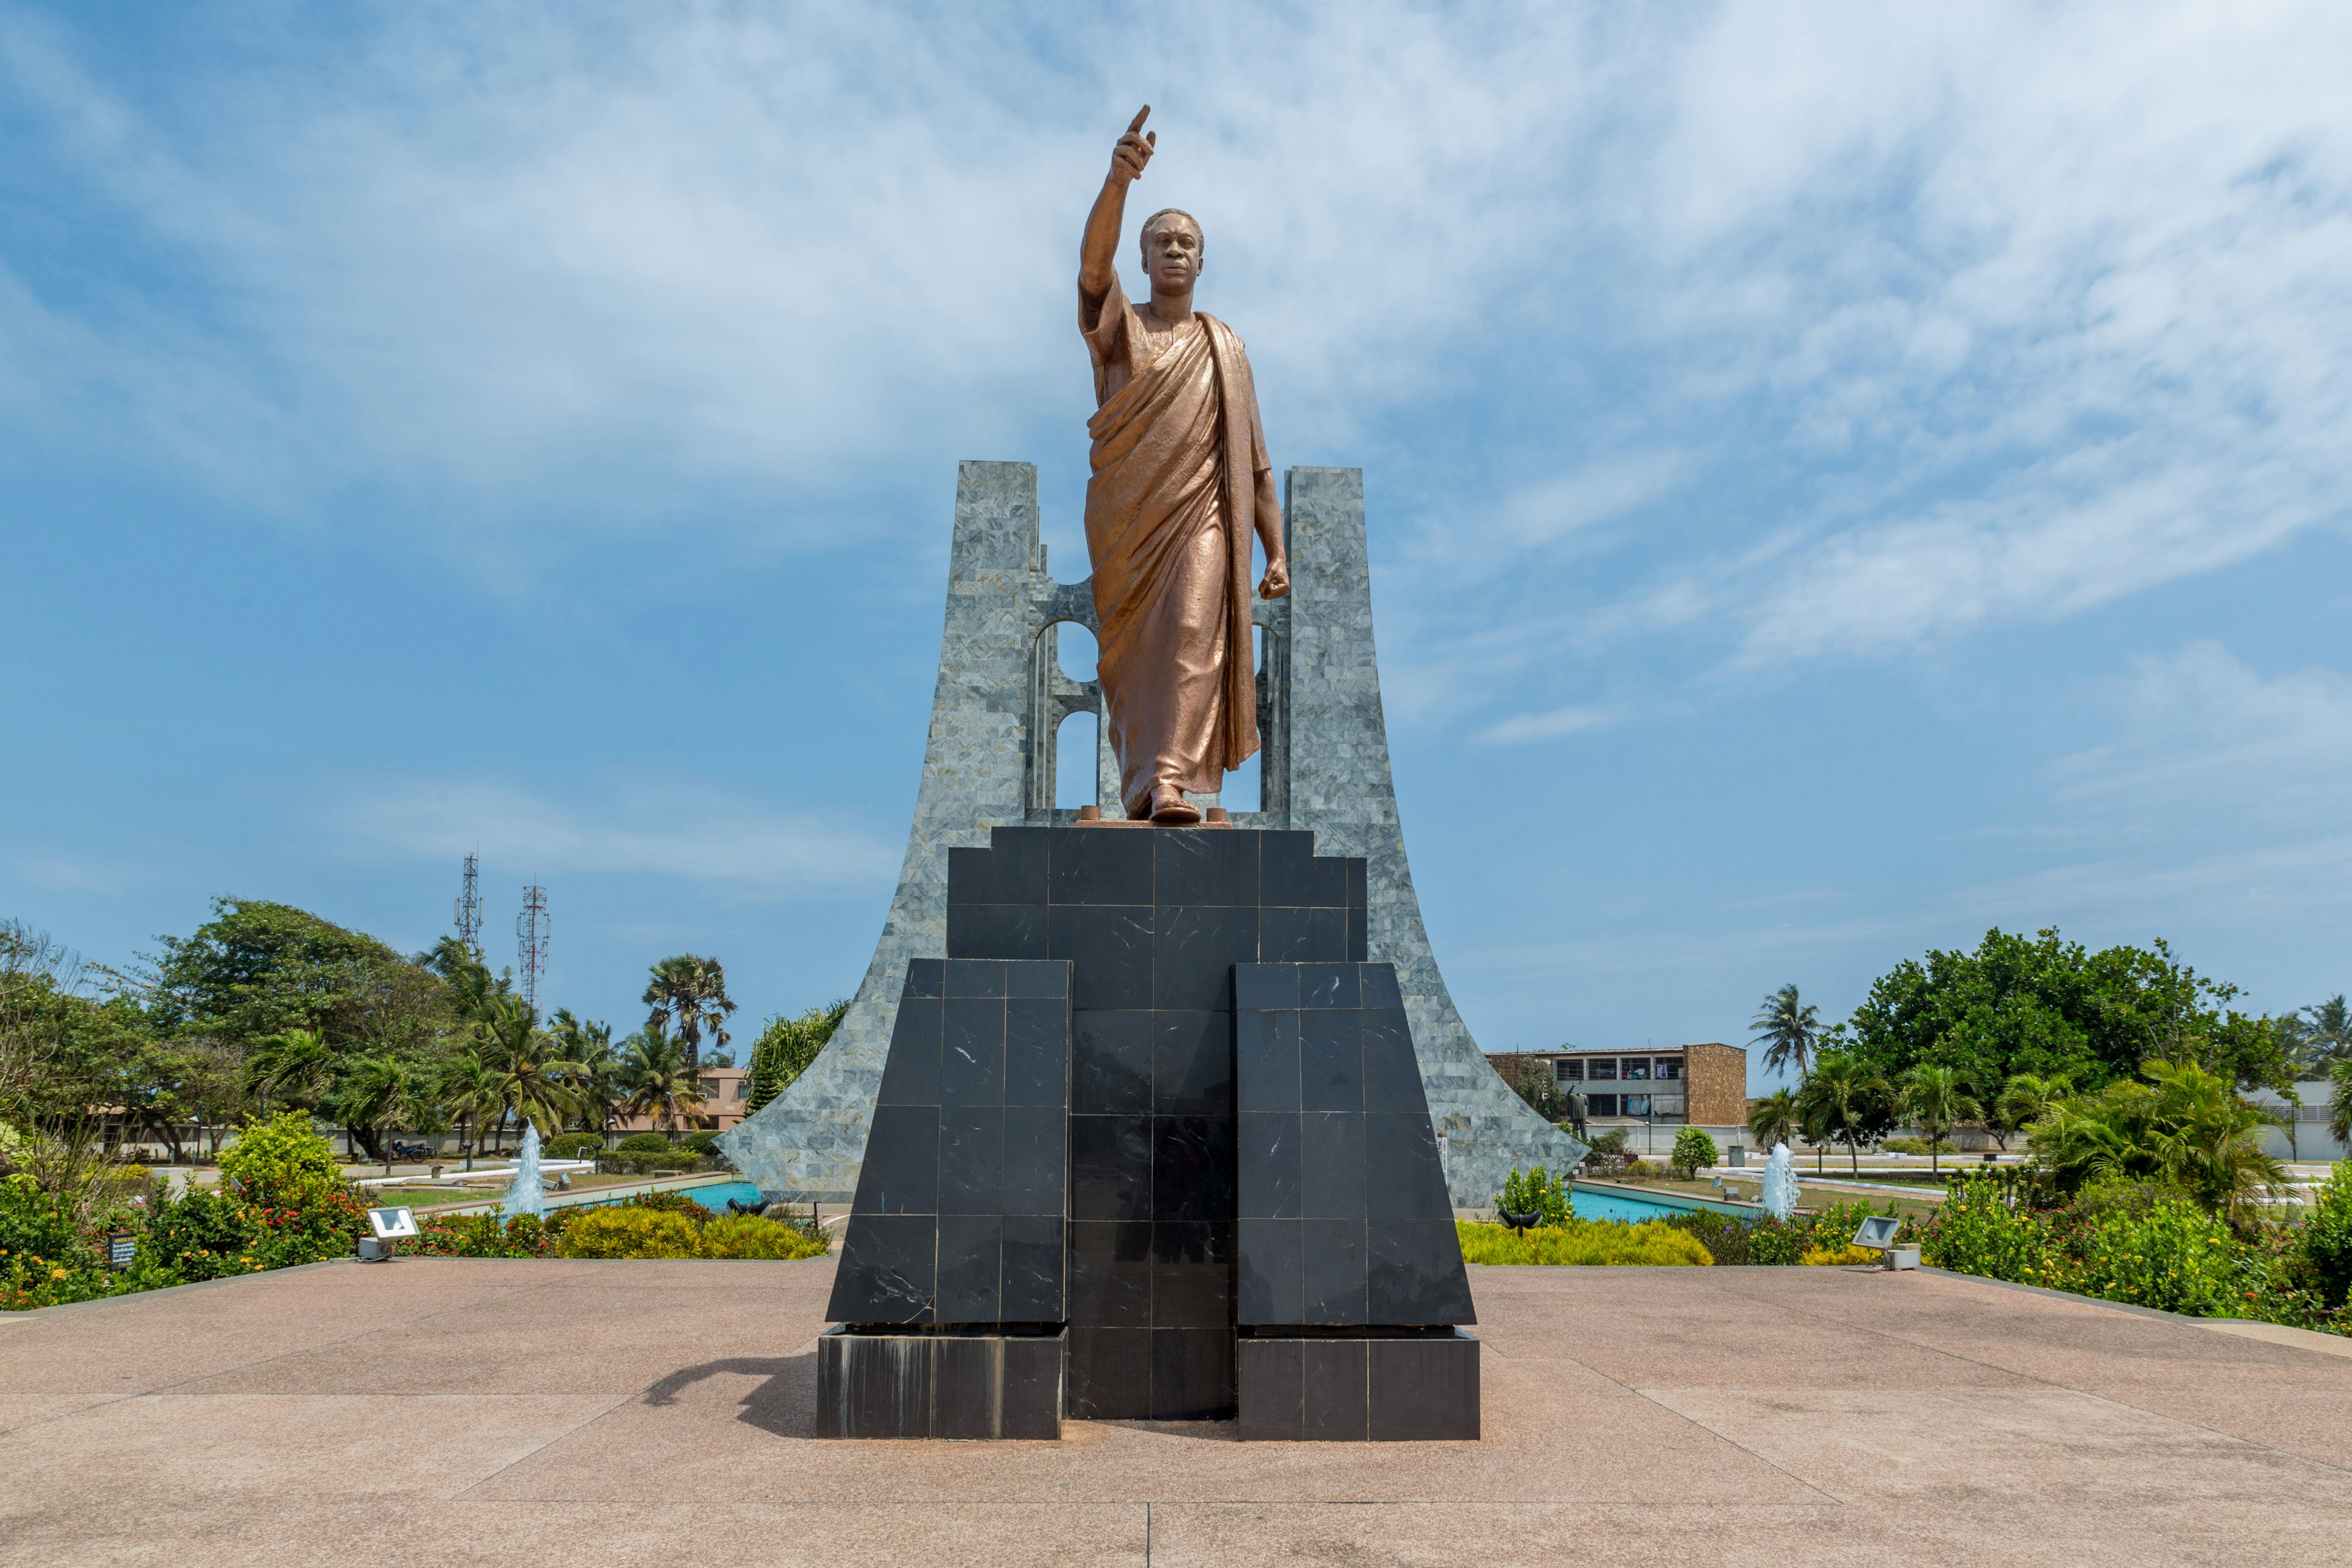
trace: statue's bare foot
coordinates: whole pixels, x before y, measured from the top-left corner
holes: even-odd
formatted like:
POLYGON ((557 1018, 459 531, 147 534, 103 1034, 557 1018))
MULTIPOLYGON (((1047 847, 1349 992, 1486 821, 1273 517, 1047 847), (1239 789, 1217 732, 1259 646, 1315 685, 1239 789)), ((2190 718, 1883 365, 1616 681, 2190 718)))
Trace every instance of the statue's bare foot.
POLYGON ((1150 820, 1155 824, 1165 826, 1182 826, 1197 824, 1203 818, 1201 810, 1184 798, 1181 791, 1164 786, 1154 790, 1151 804, 1150 820))

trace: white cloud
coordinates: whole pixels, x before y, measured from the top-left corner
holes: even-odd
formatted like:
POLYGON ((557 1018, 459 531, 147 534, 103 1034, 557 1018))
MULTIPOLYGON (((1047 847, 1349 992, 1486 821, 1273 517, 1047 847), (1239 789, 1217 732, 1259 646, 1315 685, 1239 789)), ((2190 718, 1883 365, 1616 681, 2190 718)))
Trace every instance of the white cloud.
POLYGON ((1573 705, 1538 713, 1518 715, 1491 726, 1481 733, 1480 739, 1497 743, 1514 743, 1559 738, 1605 726, 1622 716, 1618 710, 1573 705))
POLYGON ((900 858, 898 848, 834 815, 767 810, 709 787, 688 783, 636 779, 583 793, 587 798, 564 803, 499 780, 473 779, 407 781, 362 790, 322 812, 322 826, 341 839, 400 857, 453 862, 470 851, 532 878, 567 873, 637 873, 677 878, 742 895, 778 899, 806 899, 869 894, 890 886, 900 858))

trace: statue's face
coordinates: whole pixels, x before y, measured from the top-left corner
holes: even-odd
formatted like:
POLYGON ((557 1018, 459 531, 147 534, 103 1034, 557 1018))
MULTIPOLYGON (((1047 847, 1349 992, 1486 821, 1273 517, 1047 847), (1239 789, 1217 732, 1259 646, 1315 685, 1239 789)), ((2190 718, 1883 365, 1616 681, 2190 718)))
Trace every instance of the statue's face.
POLYGON ((1196 227, 1181 218, 1167 218, 1141 237, 1145 266, 1156 289, 1179 293, 1188 291, 1203 269, 1202 237, 1196 227))

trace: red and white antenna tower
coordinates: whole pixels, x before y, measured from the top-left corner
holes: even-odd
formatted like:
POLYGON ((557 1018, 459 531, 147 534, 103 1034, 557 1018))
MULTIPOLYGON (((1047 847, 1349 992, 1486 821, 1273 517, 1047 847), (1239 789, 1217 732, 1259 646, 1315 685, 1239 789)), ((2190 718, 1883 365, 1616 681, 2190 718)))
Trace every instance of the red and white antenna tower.
POLYGON ((516 921, 520 975, 524 1000, 537 1016, 537 988, 545 973, 551 926, 548 912, 545 889, 539 885, 525 886, 522 909, 516 921))
POLYGON ((478 889, 478 856, 470 852, 465 858, 461 895, 455 904, 454 914, 458 938, 478 963, 481 961, 480 933, 482 908, 478 889))

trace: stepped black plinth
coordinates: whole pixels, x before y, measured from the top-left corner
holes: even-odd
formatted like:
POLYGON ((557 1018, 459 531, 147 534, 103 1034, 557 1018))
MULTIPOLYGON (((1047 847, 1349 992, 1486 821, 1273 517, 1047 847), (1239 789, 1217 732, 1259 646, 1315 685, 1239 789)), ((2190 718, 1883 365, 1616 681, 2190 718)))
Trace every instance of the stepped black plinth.
POLYGON ((948 959, 910 963, 829 1314, 845 1325, 820 1342, 820 1429, 836 1436, 1055 1436, 1059 1419, 1240 1419, 1244 1437, 1475 1437, 1476 1345, 1454 1327, 1474 1321, 1434 1138, 1392 969, 1365 962, 1365 862, 1317 857, 1307 832, 1013 828, 950 856, 948 959))

